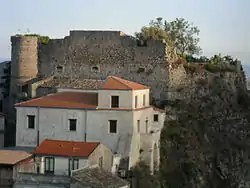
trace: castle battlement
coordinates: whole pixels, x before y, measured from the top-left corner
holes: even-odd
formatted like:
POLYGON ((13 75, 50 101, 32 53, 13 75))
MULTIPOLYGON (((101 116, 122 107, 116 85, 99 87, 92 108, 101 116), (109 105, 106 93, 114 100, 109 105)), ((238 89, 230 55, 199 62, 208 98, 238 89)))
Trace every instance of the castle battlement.
MULTIPOLYGON (((162 40, 156 40, 150 39, 146 41, 138 41, 135 37, 128 35, 121 31, 101 31, 79 30, 71 30, 68 35, 60 39, 50 39, 46 42, 42 43, 43 37, 35 34, 11 36, 12 48, 12 77, 15 78, 12 82, 12 93, 18 92, 14 86, 36 77, 45 78, 52 76, 58 76, 74 78, 104 79, 110 75, 117 76, 157 88, 164 88, 168 81, 168 71, 167 48, 166 42, 162 40)), ((159 99, 164 91, 158 92, 159 90, 155 88, 155 97, 159 99)))

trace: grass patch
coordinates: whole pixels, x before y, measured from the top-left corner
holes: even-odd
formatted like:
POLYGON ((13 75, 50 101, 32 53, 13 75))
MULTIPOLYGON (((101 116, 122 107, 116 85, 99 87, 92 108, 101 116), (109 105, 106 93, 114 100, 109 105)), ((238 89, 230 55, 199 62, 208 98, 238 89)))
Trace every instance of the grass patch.
POLYGON ((221 65, 218 65, 209 63, 205 65, 205 69, 210 72, 214 73, 223 72, 236 72, 236 69, 228 66, 229 65, 223 65, 225 66, 221 65))
POLYGON ((23 36, 26 37, 24 36, 31 37, 37 37, 39 40, 41 44, 46 45, 47 45, 50 39, 48 36, 42 36, 38 34, 27 34, 21 35, 23 34, 18 34, 15 36, 19 36, 19 37, 23 36))
POLYGON ((199 65, 197 64, 191 63, 187 63, 189 64, 183 64, 184 67, 186 71, 193 73, 199 68, 199 65))

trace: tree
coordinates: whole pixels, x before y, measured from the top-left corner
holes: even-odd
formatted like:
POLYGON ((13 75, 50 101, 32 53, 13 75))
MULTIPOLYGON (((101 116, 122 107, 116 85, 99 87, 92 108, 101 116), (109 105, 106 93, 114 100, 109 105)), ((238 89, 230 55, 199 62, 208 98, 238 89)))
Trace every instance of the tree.
POLYGON ((157 18, 156 21, 150 21, 149 26, 144 26, 142 27, 140 32, 136 32, 135 35, 137 39, 143 40, 147 40, 151 38, 155 40, 166 40, 166 43, 167 41, 169 45, 170 43, 170 36, 169 38, 168 33, 166 33, 163 21, 162 22, 162 18, 157 18))
POLYGON ((176 18, 176 20, 170 22, 164 21, 163 22, 163 18, 159 17, 154 20, 150 21, 149 25, 148 26, 144 26, 142 27, 140 32, 135 33, 136 38, 142 40, 146 40, 150 38, 152 38, 156 40, 159 40, 164 39, 170 47, 171 48, 175 47, 178 52, 182 55, 186 54, 191 55, 197 54, 197 55, 201 52, 201 48, 198 45, 199 39, 198 37, 199 33, 199 29, 183 19, 184 18, 176 18))
POLYGON ((133 178, 132 183, 136 188, 146 188, 144 187, 151 188, 159 188, 160 186, 158 181, 156 175, 152 175, 149 167, 145 161, 140 161, 131 169, 133 178))
POLYGON ((176 20, 169 22, 165 21, 164 24, 164 29, 167 33, 171 40, 174 44, 177 49, 178 53, 182 54, 195 55, 193 54, 199 55, 202 49, 198 46, 199 40, 198 36, 200 31, 198 27, 194 26, 187 21, 183 18, 176 18, 176 20))

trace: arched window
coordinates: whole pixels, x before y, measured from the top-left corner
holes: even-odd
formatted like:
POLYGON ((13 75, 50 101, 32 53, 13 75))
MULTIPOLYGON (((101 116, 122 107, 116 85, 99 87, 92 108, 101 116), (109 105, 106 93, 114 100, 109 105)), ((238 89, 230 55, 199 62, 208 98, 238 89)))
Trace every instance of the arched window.
POLYGON ((100 71, 100 67, 98 66, 93 66, 91 69, 92 72, 99 72, 100 71))
POLYGON ((59 73, 62 73, 63 71, 63 67, 59 65, 56 67, 56 71, 59 73))

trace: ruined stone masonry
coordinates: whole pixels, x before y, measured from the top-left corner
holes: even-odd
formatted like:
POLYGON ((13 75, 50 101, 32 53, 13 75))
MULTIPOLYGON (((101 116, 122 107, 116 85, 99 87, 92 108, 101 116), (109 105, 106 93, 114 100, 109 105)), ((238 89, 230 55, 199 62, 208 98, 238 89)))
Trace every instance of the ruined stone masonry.
POLYGON ((62 39, 50 39, 46 45, 42 43, 37 36, 25 36, 17 35, 11 37, 12 46, 11 77, 11 85, 10 94, 11 98, 21 92, 19 85, 21 85, 32 79, 41 82, 41 80, 47 79, 53 76, 71 79, 95 79, 102 80, 111 75, 134 81, 146 85, 151 86, 152 98, 159 101, 170 100, 183 97, 180 88, 188 88, 193 79, 188 75, 182 64, 175 64, 175 61, 172 61, 176 54, 171 54, 167 46, 165 41, 159 40, 138 41, 133 37, 119 31, 76 31, 70 31, 70 34, 62 39))
POLYGON ((110 75, 118 76, 127 79, 147 85, 151 86, 153 91, 152 96, 158 99, 166 97, 168 81, 168 53, 166 43, 162 41, 149 40, 143 43, 139 43, 134 38, 119 31, 70 31, 70 34, 62 39, 50 39, 48 44, 41 44, 36 36, 11 36, 12 48, 12 70, 11 74, 12 80, 12 94, 17 93, 18 89, 15 85, 24 83, 28 80, 36 77, 45 78, 52 76, 59 76, 73 78, 80 78, 103 79, 110 75))

